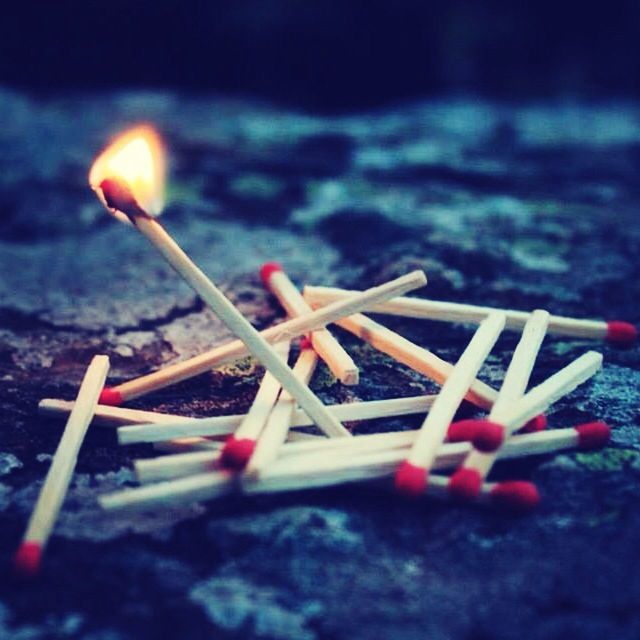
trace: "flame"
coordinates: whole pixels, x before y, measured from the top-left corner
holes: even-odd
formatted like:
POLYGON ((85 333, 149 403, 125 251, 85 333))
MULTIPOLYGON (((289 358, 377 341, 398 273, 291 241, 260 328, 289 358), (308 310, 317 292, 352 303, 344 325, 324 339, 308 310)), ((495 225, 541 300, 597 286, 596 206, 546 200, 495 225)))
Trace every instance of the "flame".
POLYGON ((117 178, 126 182, 139 205, 150 215, 159 215, 164 205, 165 178, 166 172, 166 155, 164 146, 158 134, 151 126, 142 125, 133 128, 119 135, 97 158, 91 168, 89 175, 89 183, 106 205, 99 184, 107 178, 117 178))

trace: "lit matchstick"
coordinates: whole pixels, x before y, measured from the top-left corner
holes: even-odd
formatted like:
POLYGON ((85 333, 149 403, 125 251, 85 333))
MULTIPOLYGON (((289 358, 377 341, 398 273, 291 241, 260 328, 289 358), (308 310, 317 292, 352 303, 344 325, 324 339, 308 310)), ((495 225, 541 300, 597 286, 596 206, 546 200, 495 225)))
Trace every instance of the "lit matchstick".
POLYGON ((95 356, 87 370, 79 390, 73 410, 70 415, 41 490, 22 542, 14 558, 14 568, 19 575, 26 578, 35 576, 40 568, 42 553, 50 535, 63 502, 74 470, 79 450, 93 416, 93 412, 104 384, 109 367, 109 359, 105 356, 95 356))
MULTIPOLYGON (((492 312, 501 310, 489 307, 413 298, 399 297, 368 308, 368 310, 386 314, 440 321, 478 324, 492 312)), ((552 315, 549 320, 548 333, 587 339, 604 339, 614 344, 629 345, 637 340, 638 332, 635 326, 630 323, 622 321, 608 321, 579 319, 552 315)), ((350 296, 357 292, 329 287, 306 285, 303 294, 306 300, 314 307, 322 306, 350 296)), ((521 330, 531 314, 523 311, 503 310, 507 316, 506 329, 521 330)))
MULTIPOLYGON (((353 360, 336 339, 326 328, 310 333, 312 345, 316 352, 327 365, 334 375, 345 385, 357 385, 359 378, 359 371, 353 360)), ((259 272, 265 285, 276 297, 291 318, 311 313, 312 309, 278 263, 265 263, 259 272)))
POLYGON ((90 172, 89 182, 99 195, 109 211, 121 219, 125 216, 155 247, 176 271, 240 340, 244 343, 251 354, 263 364, 300 405, 325 431, 337 436, 349 436, 349 432, 328 412, 318 398, 293 375, 292 371, 273 348, 200 269, 193 262, 151 214, 160 212, 164 185, 164 154, 162 145, 153 130, 148 128, 136 129, 120 137, 97 158, 90 172))
POLYGON ((482 322, 441 389, 415 441, 407 458, 400 466, 396 474, 396 486, 400 491, 412 495, 421 494, 425 489, 429 472, 438 450, 444 441, 449 426, 460 403, 467 393, 470 386, 504 328, 505 320, 504 314, 498 312, 489 316, 482 322))

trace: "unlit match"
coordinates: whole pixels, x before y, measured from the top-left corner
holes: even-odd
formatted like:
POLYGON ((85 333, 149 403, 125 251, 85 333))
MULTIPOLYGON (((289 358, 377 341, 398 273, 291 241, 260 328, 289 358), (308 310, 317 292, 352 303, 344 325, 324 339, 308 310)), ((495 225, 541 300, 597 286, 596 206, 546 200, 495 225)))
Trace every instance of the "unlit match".
POLYGON ((411 495, 422 493, 426 485, 428 475, 439 448, 445 440, 447 430, 459 406, 482 365, 502 332, 505 322, 505 314, 495 313, 487 317, 481 324, 444 384, 423 424, 407 458, 397 470, 395 482, 398 490, 411 495))
MULTIPOLYGON (((327 328, 314 331, 310 334, 311 343, 316 352, 336 377, 345 385, 357 385, 359 380, 359 370, 351 357, 327 328)), ((263 265, 260 271, 262 281, 278 300, 290 317, 296 317, 311 313, 313 311, 302 295, 278 263, 271 262, 263 265)))
POLYGON ((75 466, 79 450, 93 416, 93 412, 104 384, 109 368, 109 358, 101 355, 93 358, 87 370, 81 385, 72 411, 70 415, 41 490, 22 542, 14 557, 14 567, 17 573, 24 577, 31 577, 38 573, 41 562, 42 553, 50 535, 68 489, 75 466))
MULTIPOLYGON (((366 310, 378 313, 439 321, 478 324, 491 313, 500 310, 488 307, 423 299, 400 297, 372 306, 366 310)), ((636 327, 630 323, 622 321, 608 321, 579 319, 552 315, 549 320, 548 333, 587 339, 604 339, 616 344, 627 345, 636 342, 638 335, 636 327)), ((352 296, 356 292, 330 287, 306 285, 304 289, 304 298, 315 308, 352 296)), ((506 329, 522 330, 531 314, 525 311, 503 310, 507 317, 506 329)))
MULTIPOLYGON (((300 455, 284 455, 276 461, 256 480, 239 484, 237 476, 229 471, 197 473, 203 469, 209 469, 206 456, 193 454, 178 456, 166 456, 175 459, 167 463, 160 459, 136 462, 136 470, 147 480, 174 477, 171 473, 181 473, 180 467, 184 465, 196 474, 155 484, 105 495, 100 498, 100 505, 107 510, 123 510, 144 511, 166 506, 179 506, 189 501, 210 500, 239 490, 245 493, 262 493, 308 489, 391 476, 408 453, 406 447, 387 450, 366 452, 361 455, 344 455, 336 458, 314 454, 300 455)), ((609 428, 603 423, 592 423, 575 427, 512 437, 500 451, 501 460, 542 454, 573 448, 586 450, 605 446, 609 436, 609 428)), ((432 468, 438 470, 454 468, 471 451, 468 442, 442 445, 432 468)), ((509 483, 511 487, 508 492, 504 486, 501 493, 513 496, 515 487, 521 483, 509 483)), ((284 451, 292 445, 284 445, 284 451)))
MULTIPOLYGON (((353 314, 370 305, 408 291, 424 286, 426 282, 426 277, 423 271, 415 271, 383 284, 369 289, 351 298, 333 303, 311 313, 288 320, 262 331, 261 336, 270 343, 289 341, 308 332, 319 329, 343 317, 353 314)), ((241 340, 236 340, 184 361, 163 368, 153 373, 143 376, 106 390, 101 396, 101 403, 106 404, 119 404, 204 373, 217 366, 234 361, 247 356, 250 352, 241 340)))

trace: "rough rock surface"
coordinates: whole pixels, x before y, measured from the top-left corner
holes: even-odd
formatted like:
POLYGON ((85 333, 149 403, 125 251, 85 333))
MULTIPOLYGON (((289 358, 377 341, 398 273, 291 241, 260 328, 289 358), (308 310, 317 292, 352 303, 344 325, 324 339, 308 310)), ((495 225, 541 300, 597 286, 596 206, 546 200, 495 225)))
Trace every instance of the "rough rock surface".
MULTIPOLYGON (((155 122, 167 138, 173 160, 166 224, 194 259, 215 278, 256 326, 263 327, 283 316, 275 301, 262 289, 256 272, 263 260, 280 259, 296 281, 363 288, 418 267, 427 270, 429 297, 521 308, 542 307, 559 314, 640 321, 640 235, 639 210, 640 109, 629 104, 500 106, 469 102, 437 102, 348 117, 318 118, 240 102, 138 93, 42 99, 6 91, 0 92, 0 545, 4 576, 60 434, 61 422, 39 418, 35 407, 42 396, 72 398, 91 355, 106 352, 112 359, 111 381, 125 380, 228 340, 229 334, 137 234, 109 219, 85 184, 88 166, 107 136, 140 119, 155 122)), ((406 504, 378 483, 278 496, 225 501, 139 516, 106 516, 95 505, 98 494, 132 483, 130 460, 154 454, 147 446, 118 447, 110 429, 92 429, 82 449, 74 481, 49 546, 41 580, 27 587, 0 579, 0 637, 117 639, 210 637, 288 639, 460 638, 465 639, 636 638, 640 637, 639 512, 640 467, 638 347, 626 350, 587 341, 547 338, 534 373, 536 383, 591 347, 604 351, 605 369, 550 412, 552 427, 603 418, 614 427, 613 443, 606 451, 548 456, 496 467, 496 477, 530 478, 538 484, 545 500, 535 514, 519 519, 488 511, 424 502, 406 504)), ((246 363, 206 375, 135 402, 134 406, 194 416, 243 410, 252 402, 261 368, 246 363)), ((327 401, 385 398, 434 391, 434 384, 340 333, 363 372, 360 387, 342 387, 321 367, 312 385, 327 401)), ((386 318, 391 327, 453 361, 471 334, 468 327, 386 318)), ((501 339, 480 376, 498 386, 517 336, 509 333, 501 339)), ((416 426, 416 418, 359 425, 358 432, 416 426)))

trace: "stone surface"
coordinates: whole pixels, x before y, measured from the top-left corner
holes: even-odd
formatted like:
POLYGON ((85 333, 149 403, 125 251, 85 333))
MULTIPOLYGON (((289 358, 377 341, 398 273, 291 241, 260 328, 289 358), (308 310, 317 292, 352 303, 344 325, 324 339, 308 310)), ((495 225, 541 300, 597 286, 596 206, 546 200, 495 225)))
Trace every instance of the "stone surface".
MULTIPOLYGON (((91 355, 104 352, 112 358, 111 382, 139 375, 227 340, 229 334, 138 235, 105 215, 85 183, 89 164, 109 134, 140 120, 154 121, 166 137, 173 161, 165 225, 259 328, 284 316, 275 301, 262 289, 256 272, 263 260, 280 260, 296 281, 364 288, 418 267, 427 270, 429 297, 529 309, 541 306, 559 314, 640 321, 640 234, 637 168, 640 145, 640 108, 628 104, 499 106, 486 103, 442 101, 347 117, 319 118, 240 102, 145 93, 39 99, 3 90, 0 94, 0 445, 0 549, 4 572, 22 533, 61 430, 60 422, 38 417, 35 405, 42 396, 73 398, 91 355)), ((445 638, 637 638, 640 634, 640 581, 637 577, 640 471, 638 347, 626 350, 580 340, 547 338, 533 376, 536 383, 591 347, 604 352, 604 371, 550 411, 552 427, 603 418, 614 427, 612 446, 603 452, 547 456, 496 467, 495 478, 532 478, 545 499, 535 514, 519 519, 488 511, 396 499, 384 482, 287 495, 223 501, 141 516, 105 516, 96 506, 96 495, 131 483, 130 460, 154 454, 148 446, 118 447, 110 430, 92 429, 82 449, 72 487, 47 551, 42 579, 29 587, 0 579, 0 637, 21 638, 76 637, 98 639, 201 637, 306 639, 445 638)), ((193 415, 240 411, 249 406, 262 370, 247 360, 141 399, 133 406, 193 415)), ((436 385, 345 335, 339 334, 361 368, 361 386, 344 388, 321 366, 312 385, 327 402, 381 398, 435 391, 436 385)), ((389 326, 454 361, 471 335, 468 327, 387 318, 389 326)), ((518 336, 504 335, 480 375, 498 386, 518 336)), ((358 432, 416 426, 417 418, 357 425, 358 432)))

